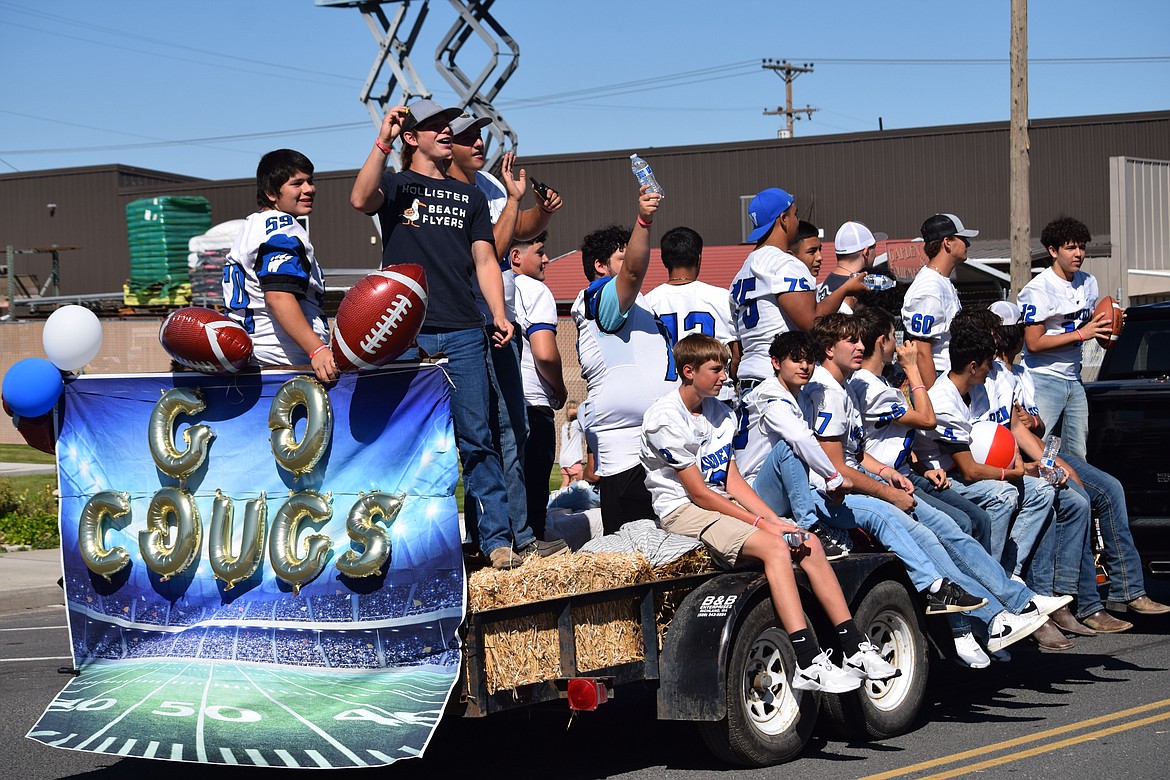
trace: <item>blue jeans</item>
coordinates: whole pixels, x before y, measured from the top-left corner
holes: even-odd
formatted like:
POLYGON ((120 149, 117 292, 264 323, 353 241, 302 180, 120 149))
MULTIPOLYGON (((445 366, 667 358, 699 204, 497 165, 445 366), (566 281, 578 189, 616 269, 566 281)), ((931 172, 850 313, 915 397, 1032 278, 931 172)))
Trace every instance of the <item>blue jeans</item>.
POLYGON ((1088 423, 1089 415, 1085 390, 1080 380, 1072 380, 1033 370, 1031 374, 1035 388, 1035 399, 1039 414, 1049 433, 1058 432, 1062 439, 1062 451, 1082 461, 1086 458, 1088 423))
POLYGON ((492 374, 491 396, 495 407, 495 417, 492 423, 492 432, 500 457, 508 496, 509 522, 515 549, 536 538, 528 518, 528 499, 525 484, 524 457, 529 430, 520 369, 519 337, 514 337, 510 343, 501 348, 488 347, 489 363, 492 374))
POLYGON ((443 353, 448 359, 446 370, 454 386, 451 396, 451 410, 462 468, 466 498, 465 507, 475 505, 480 549, 486 554, 499 547, 515 545, 520 546, 531 540, 531 531, 527 540, 514 539, 509 523, 508 497, 500 457, 492 441, 491 420, 494 415, 491 403, 487 334, 483 328, 420 334, 417 338, 418 346, 428 354, 443 353))
POLYGON ((922 502, 928 503, 936 508, 948 513, 960 526, 963 530, 977 540, 986 550, 990 550, 991 526, 991 516, 982 508, 953 489, 938 490, 929 480, 912 471, 909 476, 916 489, 914 495, 922 502))
POLYGON ((917 521, 882 499, 858 494, 847 495, 843 504, 830 505, 821 493, 816 492, 817 506, 822 522, 836 528, 860 528, 898 556, 906 568, 911 581, 918 590, 925 591, 938 577, 945 577, 958 584, 971 594, 989 600, 986 605, 970 613, 949 615, 953 630, 959 632, 971 630, 968 615, 988 624, 1005 607, 994 594, 962 570, 939 537, 925 524, 917 521))
POLYGON ((792 449, 788 442, 781 439, 761 466, 752 486, 768 507, 781 516, 793 518, 793 523, 806 530, 816 523, 818 519, 814 497, 815 491, 810 485, 808 468, 792 449))
MULTIPOLYGON (((1140 558, 1134 544, 1129 522, 1124 492, 1120 483, 1109 474, 1078 458, 1065 456, 1068 463, 1077 473, 1084 484, 1084 491, 1090 503, 1093 515, 1100 523, 1104 545, 1105 565, 1109 575, 1108 599, 1112 601, 1127 602, 1146 594, 1140 558)), ((1092 558, 1091 545, 1086 545, 1083 568, 1094 569, 1092 558)))
POLYGON ((1009 532, 1015 515, 1015 523, 1022 523, 1027 527, 1043 527, 1052 509, 1052 492, 1024 490, 1021 497, 1021 488, 1011 482, 1000 480, 979 480, 968 484, 954 477, 951 488, 987 511, 991 519, 991 530, 987 550, 993 558, 1002 562, 1009 532))
MULTIPOLYGON (((1096 611, 1100 606, 1092 560, 1089 532, 1090 522, 1090 506, 1088 498, 1071 479, 1063 486, 1055 487, 1039 479, 1036 489, 1052 493, 1054 497, 1054 520, 1046 525, 1037 540, 1025 573, 1025 578, 1033 589, 1046 595, 1061 594, 1076 595, 1078 610, 1097 602, 1096 611), (1088 566, 1084 566, 1088 547, 1088 566)), ((1025 485, 1025 490, 1032 490, 1034 486, 1030 483, 1025 485)))

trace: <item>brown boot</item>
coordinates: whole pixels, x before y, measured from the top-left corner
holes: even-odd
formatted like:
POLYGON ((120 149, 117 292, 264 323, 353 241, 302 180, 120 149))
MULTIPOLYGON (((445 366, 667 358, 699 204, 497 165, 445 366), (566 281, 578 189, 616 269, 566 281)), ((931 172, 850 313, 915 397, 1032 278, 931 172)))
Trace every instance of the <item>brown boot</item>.
POLYGON ((489 559, 492 567, 499 570, 509 570, 518 567, 523 563, 523 559, 514 552, 510 546, 502 546, 492 550, 489 555, 489 559))
POLYGON ((1083 624, 1099 633, 1118 633, 1126 631, 1134 627, 1131 623, 1117 618, 1102 609, 1080 620, 1083 624))
POLYGON ((1123 612, 1129 610, 1139 614, 1148 615, 1155 615, 1164 614, 1170 611, 1170 607, 1150 599, 1147 595, 1143 595, 1128 602, 1114 602, 1110 601, 1106 603, 1106 608, 1114 611, 1123 612))
POLYGON ((1097 632, 1078 621, 1067 607, 1062 607, 1049 615, 1050 619, 1063 631, 1069 633, 1081 636, 1095 636, 1097 632))
POLYGON ((1042 649, 1053 651, 1060 651, 1072 648, 1075 644, 1065 637, 1050 618, 1030 635, 1042 649))

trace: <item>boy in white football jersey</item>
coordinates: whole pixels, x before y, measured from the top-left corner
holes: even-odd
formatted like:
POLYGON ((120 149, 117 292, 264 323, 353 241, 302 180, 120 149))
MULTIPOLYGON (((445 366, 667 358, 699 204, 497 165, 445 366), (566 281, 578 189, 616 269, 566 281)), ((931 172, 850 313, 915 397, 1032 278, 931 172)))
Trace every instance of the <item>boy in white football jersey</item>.
POLYGON ((1041 233, 1041 241, 1053 260, 1052 265, 1034 278, 1019 292, 1018 301, 1024 324, 1025 353, 1022 364, 1032 373, 1039 413, 1051 430, 1062 434, 1062 450, 1081 460, 1085 460, 1088 426, 1088 405, 1080 377, 1083 341, 1103 335, 1109 336, 1111 323, 1107 315, 1091 318, 1099 297, 1096 278, 1080 269, 1085 257, 1085 248, 1091 237, 1087 227, 1075 219, 1063 217, 1048 224, 1041 233))
POLYGON ((640 292, 650 257, 649 231, 661 196, 640 189, 638 219, 632 231, 616 226, 599 229, 584 237, 581 248, 584 271, 590 283, 575 299, 571 312, 578 329, 578 354, 588 396, 577 410, 589 451, 593 453, 604 531, 611 534, 626 522, 655 516, 640 457, 642 418, 649 406, 678 383, 666 332, 640 292))
MULTIPOLYGON (((1077 589, 1078 600, 1075 617, 1067 608, 1052 614, 1053 621, 1066 632, 1083 636, 1095 633, 1114 633, 1126 630, 1133 625, 1114 617, 1105 609, 1151 615, 1170 612, 1170 608, 1151 599, 1146 594, 1140 559, 1133 542, 1124 490, 1113 476, 1072 455, 1056 458, 1056 464, 1069 478, 1063 485, 1082 496, 1099 522, 1106 569, 1110 573, 1108 603, 1102 604, 1096 584, 1096 568, 1091 544, 1083 545, 1077 589)), ((995 326, 997 364, 986 384, 991 408, 987 418, 998 420, 1006 415, 1017 441, 1031 441, 1032 451, 1043 451, 1038 438, 1044 434, 1044 421, 1034 410, 1029 372, 1012 363, 1023 343, 1023 328, 1018 307, 1009 301, 1000 301, 989 307, 1002 323, 995 326), (1014 412, 1007 411, 1014 403, 1014 412)), ((1051 527, 1038 539, 1037 552, 1031 557, 1047 560, 1062 540, 1055 539, 1051 527)), ((1020 540, 1016 540, 1018 559, 1025 560, 1028 556, 1020 540)))
POLYGON ((642 428, 641 456, 655 509, 665 530, 701 539, 715 560, 729 569, 750 560, 762 561, 775 611, 794 648, 799 668, 792 681, 795 688, 839 693, 857 689, 862 679, 890 679, 900 671, 883 658, 854 623, 835 575, 816 537, 806 534, 788 520, 778 517, 746 483, 736 468, 731 441, 737 428, 733 413, 716 399, 726 377, 727 348, 714 338, 695 333, 674 346, 675 363, 680 372, 681 386, 655 402, 646 412, 642 428), (806 622, 792 564, 800 565, 813 591, 838 635, 845 654, 842 667, 834 666, 806 622))
MULTIPOLYGON (((671 347, 681 338, 692 333, 701 333, 715 338, 730 348, 733 364, 737 362, 738 345, 732 333, 729 296, 726 289, 715 287, 699 280, 703 242, 697 231, 681 226, 667 231, 660 241, 661 257, 668 274, 668 281, 646 294, 646 299, 671 336, 671 347)), ((729 381, 720 393, 719 400, 730 403, 734 398, 734 385, 729 381)))
POLYGON ((772 374, 768 350, 774 335, 794 330, 807 331, 812 325, 816 310, 815 279, 806 265, 789 252, 797 236, 798 222, 794 197, 783 190, 772 188, 760 192, 749 204, 749 214, 754 228, 747 238, 757 244, 734 278, 730 292, 732 313, 737 337, 741 345, 742 356, 736 368, 741 395, 772 374))
POLYGON ((901 313, 907 338, 914 340, 918 348, 918 364, 923 384, 930 390, 938 376, 950 370, 948 356, 949 330, 951 321, 961 308, 957 292, 949 277, 958 265, 966 261, 970 239, 978 235, 978 230, 965 228, 957 216, 950 214, 934 214, 923 223, 921 231, 927 263, 916 275, 906 293, 901 313))
POLYGON ((527 412, 528 433, 524 454, 524 482, 526 487, 528 523, 539 540, 545 537, 545 514, 548 501, 548 478, 556 452, 556 431, 554 412, 564 404, 567 394, 563 379, 561 358, 556 341, 557 313, 553 295, 543 281, 548 261, 544 248, 546 236, 543 232, 530 239, 515 241, 507 255, 512 269, 506 274, 514 276, 516 321, 523 345, 520 364, 524 400, 527 412))
POLYGON ((975 422, 983 418, 990 407, 984 384, 991 370, 994 353, 994 336, 989 328, 964 315, 955 319, 952 330, 963 327, 962 349, 951 349, 948 354, 952 368, 928 391, 936 418, 934 433, 917 438, 917 454, 931 469, 944 469, 952 481, 952 488, 987 511, 991 518, 990 554, 998 560, 1002 560, 1009 529, 1013 522, 1030 527, 1043 527, 1052 511, 1053 494, 1049 486, 1030 480, 1036 475, 1037 463, 1025 461, 1018 453, 1008 468, 995 467, 977 462, 971 451, 972 431, 975 422))
POLYGON ((323 310, 324 288, 323 277, 306 230, 296 219, 311 214, 316 191, 313 164, 305 155, 288 148, 265 153, 257 168, 257 201, 261 211, 248 216, 225 261, 222 289, 229 316, 242 325, 253 338, 253 361, 262 366, 311 365, 317 378, 323 382, 337 380, 339 373, 328 343, 328 328, 323 310))
MULTIPOLYGON (((882 463, 866 451, 865 433, 856 396, 848 383, 863 363, 862 323, 856 317, 835 313, 819 319, 810 334, 825 356, 801 395, 800 402, 806 418, 835 468, 853 482, 852 493, 846 497, 845 506, 856 515, 867 512, 886 516, 900 528, 911 531, 920 547, 929 554, 933 548, 930 537, 945 551, 942 558, 931 557, 938 569, 971 594, 988 597, 988 605, 972 613, 988 625, 988 650, 997 651, 1033 632, 1046 622, 1045 612, 1057 609, 1056 603, 1038 602, 1028 590, 1008 581, 1001 567, 945 513, 918 499, 911 482, 888 464, 882 463)), ((953 619, 957 650, 964 662, 972 666, 986 665, 986 658, 976 644, 964 619, 953 619)))

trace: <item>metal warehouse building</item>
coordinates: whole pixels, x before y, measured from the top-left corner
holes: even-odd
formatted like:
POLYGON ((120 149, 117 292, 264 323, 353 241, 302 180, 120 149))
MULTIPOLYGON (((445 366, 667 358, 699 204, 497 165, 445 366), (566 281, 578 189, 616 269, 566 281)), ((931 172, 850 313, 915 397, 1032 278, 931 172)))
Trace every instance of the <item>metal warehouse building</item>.
MULTIPOLYGON (((637 150, 650 160, 668 195, 660 216, 661 231, 683 223, 699 231, 709 246, 737 245, 745 234, 746 202, 762 188, 779 185, 796 195, 800 214, 824 228, 828 238, 843 220, 858 219, 894 238, 913 238, 924 216, 940 211, 954 212, 982 231, 972 251, 976 257, 981 243, 1008 245, 1008 123, 992 123, 637 150)), ((0 244, 22 249, 69 246, 79 247, 61 254, 61 294, 72 296, 120 291, 130 269, 124 206, 137 198, 171 195, 201 195, 211 202, 213 224, 245 216, 256 208, 252 179, 211 181, 115 165, 0 175, 0 244)), ((1097 243, 1110 244, 1111 224, 1111 157, 1170 160, 1170 111, 1036 120, 1030 126, 1032 230, 1035 236, 1054 215, 1069 214, 1087 223, 1097 243)), ((553 257, 574 249, 583 234, 602 224, 633 222, 635 193, 628 163, 629 149, 616 151, 522 158, 523 168, 561 192, 567 204, 554 221, 547 249, 553 257)), ((318 194, 311 222, 312 239, 327 275, 331 268, 376 268, 381 256, 373 223, 347 205, 355 170, 317 173, 318 194)), ((45 280, 51 271, 48 254, 18 254, 15 271, 45 280)))

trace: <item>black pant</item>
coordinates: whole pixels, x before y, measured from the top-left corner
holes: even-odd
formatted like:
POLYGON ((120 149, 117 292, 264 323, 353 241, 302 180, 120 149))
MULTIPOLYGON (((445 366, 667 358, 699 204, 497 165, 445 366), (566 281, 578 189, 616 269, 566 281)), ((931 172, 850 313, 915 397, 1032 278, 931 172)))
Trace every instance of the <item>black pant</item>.
POLYGON ((651 496, 645 484, 646 472, 640 464, 618 474, 599 478, 600 505, 604 532, 608 534, 614 533, 625 523, 641 519, 651 519, 655 517, 651 496))
POLYGON ((526 490, 528 524, 538 539, 544 540, 547 508, 549 497, 549 479, 556 449, 556 430, 553 410, 547 406, 528 406, 527 413, 529 431, 524 454, 524 474, 526 490))

